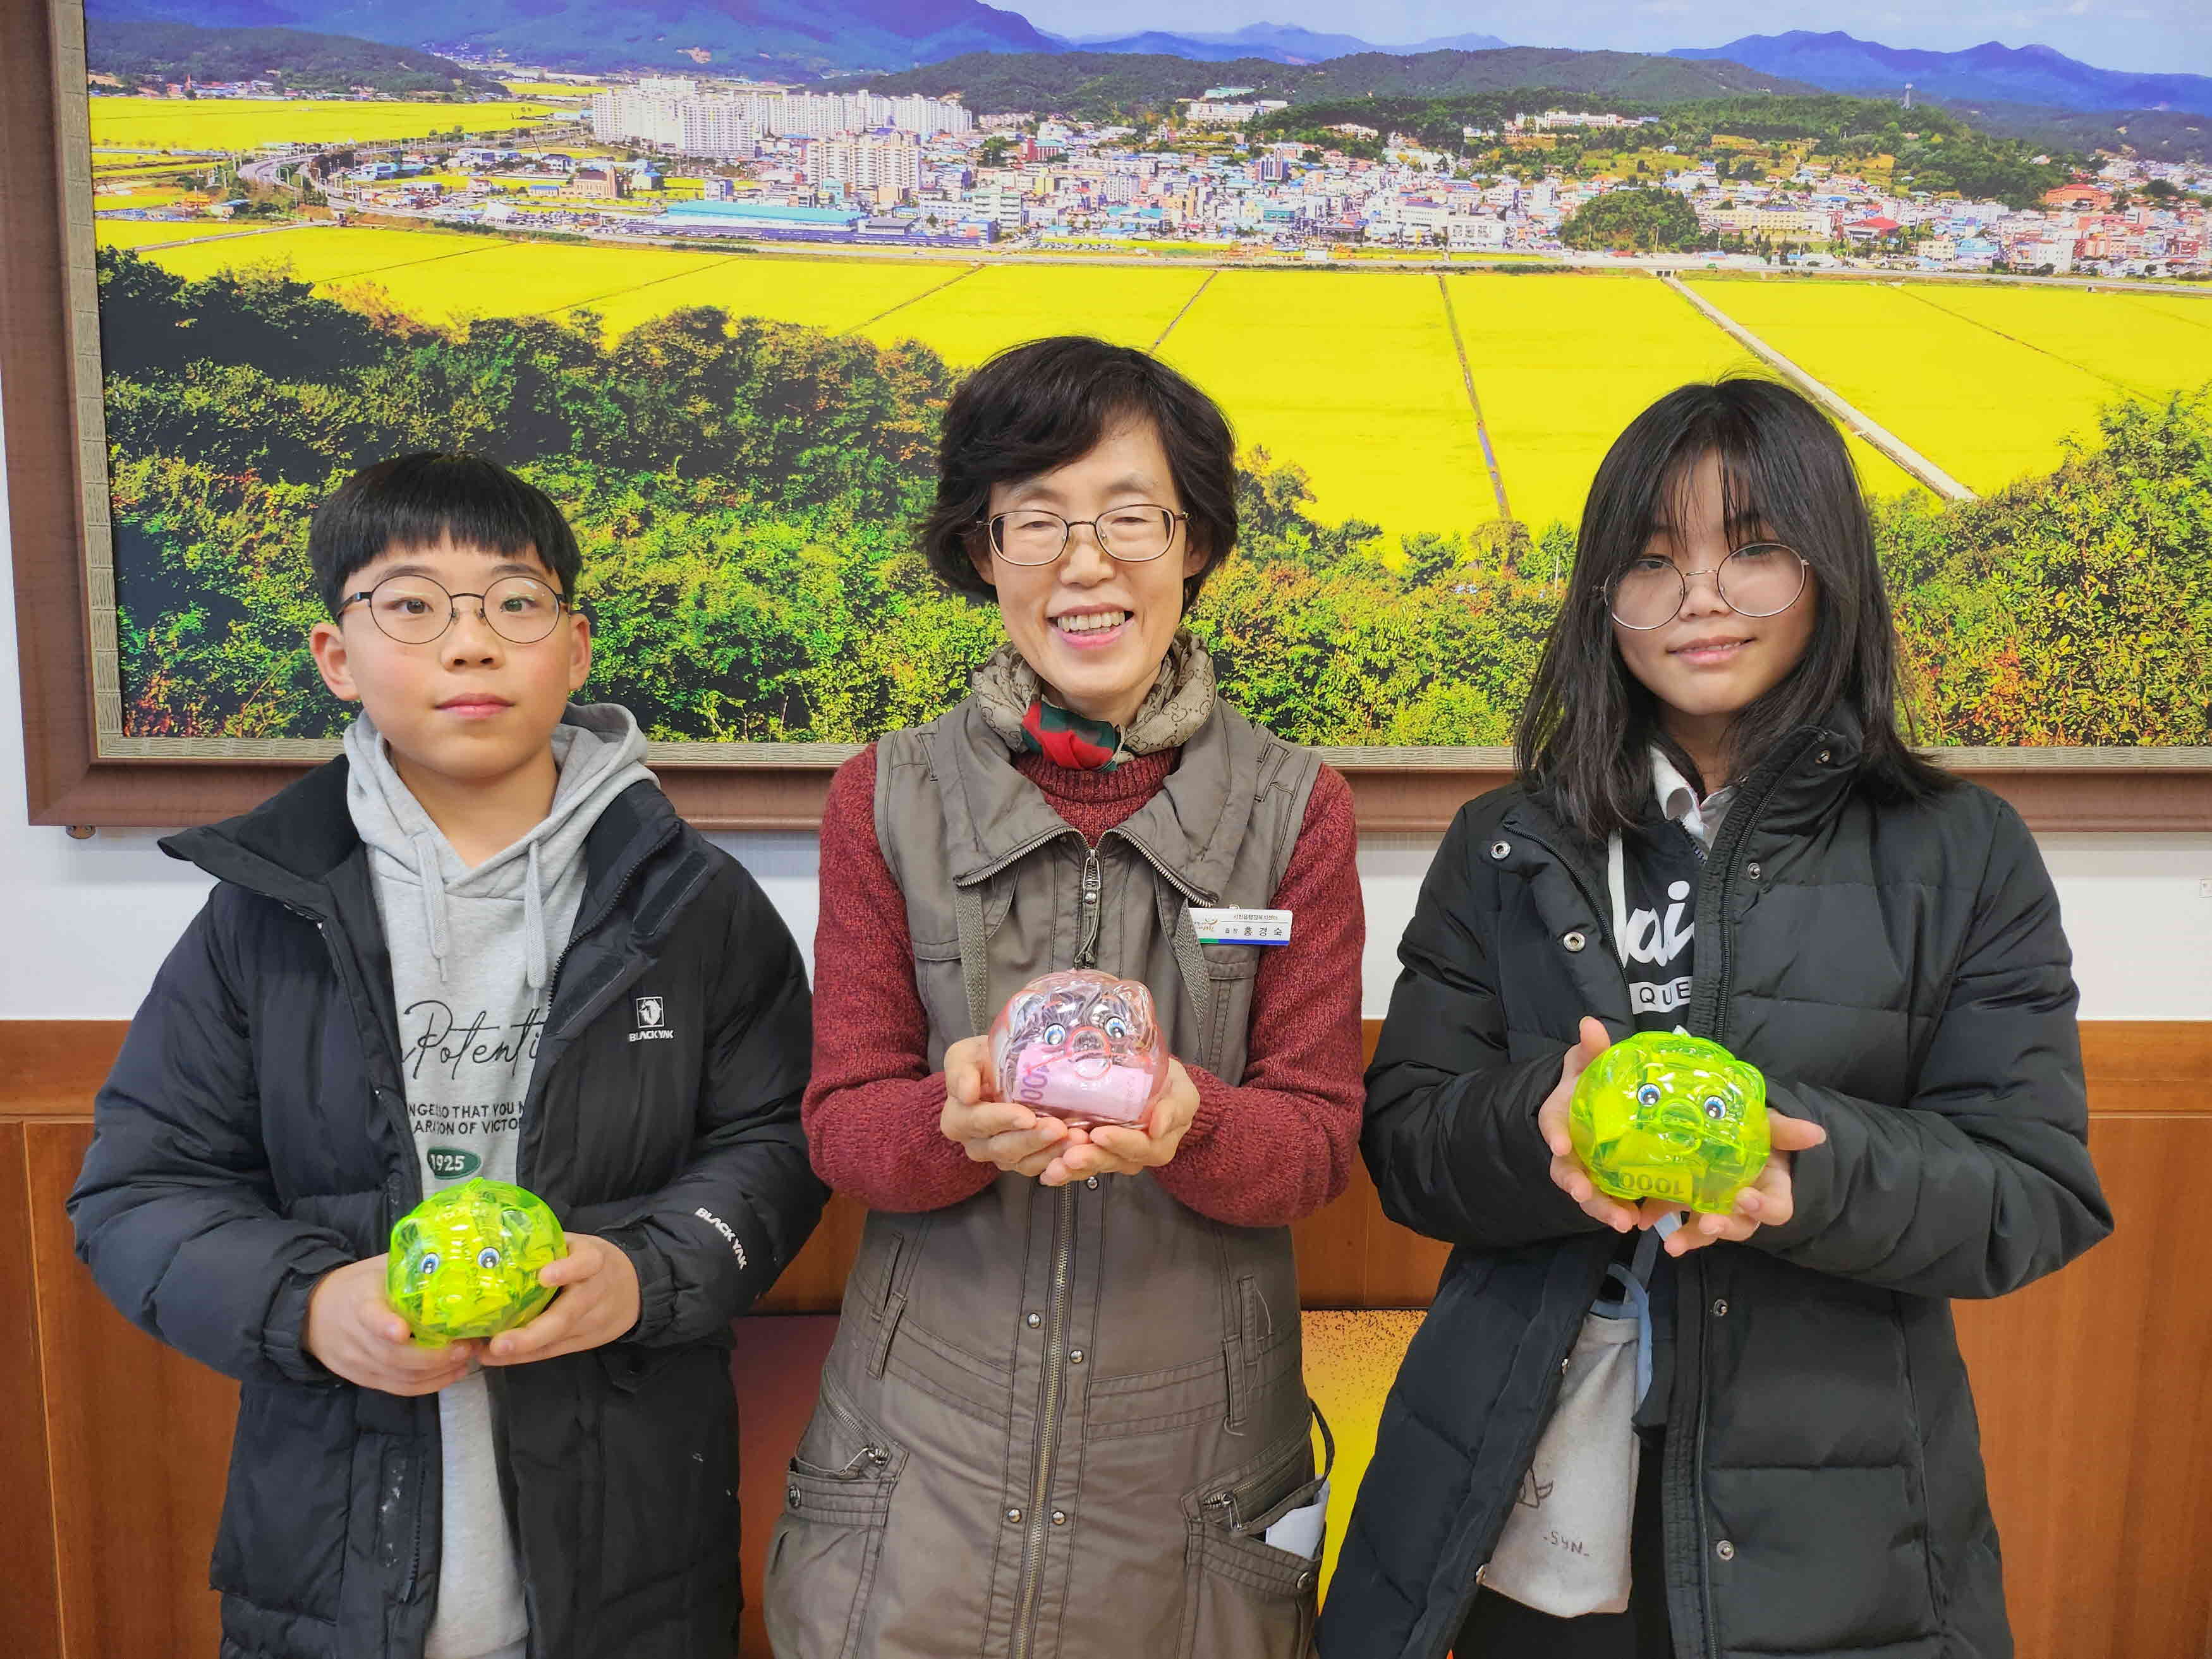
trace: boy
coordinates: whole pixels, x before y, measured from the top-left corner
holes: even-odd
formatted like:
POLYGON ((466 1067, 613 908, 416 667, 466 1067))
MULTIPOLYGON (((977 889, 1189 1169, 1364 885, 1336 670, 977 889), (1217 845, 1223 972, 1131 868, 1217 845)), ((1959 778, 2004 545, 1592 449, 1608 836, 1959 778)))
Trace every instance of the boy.
POLYGON ((206 907, 161 969, 96 1105, 96 1134, 70 1205, 82 1256, 127 1317, 242 1385, 230 1481, 211 1577, 222 1598, 225 1659, 726 1657, 738 1605, 729 1321, 772 1283, 818 1219, 823 1192, 809 1170, 797 1109, 808 1073, 811 1000, 791 937, 744 869, 681 822, 641 762, 645 743, 626 710, 568 703, 590 668, 590 626, 572 604, 581 558, 571 531, 544 495, 488 460, 422 453, 357 473, 314 516, 308 550, 326 620, 309 641, 326 685, 363 708, 337 758, 244 816, 162 843, 218 878, 206 907), (561 1218, 569 1252, 540 1275, 561 1292, 535 1322, 482 1344, 417 1345, 384 1296, 389 1229, 427 1193, 477 1175, 528 1187, 561 1218))

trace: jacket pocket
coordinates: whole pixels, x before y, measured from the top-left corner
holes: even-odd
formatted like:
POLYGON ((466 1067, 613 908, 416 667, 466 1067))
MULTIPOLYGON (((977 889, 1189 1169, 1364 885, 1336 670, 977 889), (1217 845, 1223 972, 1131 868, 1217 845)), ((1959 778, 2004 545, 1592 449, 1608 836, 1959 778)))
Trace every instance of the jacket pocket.
POLYGON ((893 1491, 908 1455, 825 1384, 812 1419, 787 1468, 784 1505, 769 1542, 764 1580, 766 1626, 777 1659, 843 1659, 860 1651, 871 1588, 882 1553, 893 1491))
POLYGON ((1182 1659, 1304 1659, 1313 1645, 1320 1562, 1267 1543, 1264 1533, 1278 1518, 1316 1500, 1322 1480, 1315 1472, 1309 1431, 1302 1431, 1256 1458, 1185 1493, 1182 1502, 1188 1532, 1185 1613, 1180 1651, 1182 1659))

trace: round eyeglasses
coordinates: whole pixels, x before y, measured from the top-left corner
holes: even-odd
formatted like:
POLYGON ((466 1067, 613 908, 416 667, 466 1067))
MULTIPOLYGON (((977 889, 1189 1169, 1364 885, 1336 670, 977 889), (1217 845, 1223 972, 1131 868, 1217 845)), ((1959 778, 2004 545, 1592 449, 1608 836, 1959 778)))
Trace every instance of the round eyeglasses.
POLYGON ((459 600, 477 599, 479 616, 492 631, 513 644, 529 644, 548 637, 568 602, 544 583, 529 576, 510 575, 494 581, 482 593, 453 593, 430 577, 396 574, 371 588, 348 595, 337 608, 338 615, 356 603, 366 602, 369 616, 380 631, 401 644, 429 644, 441 638, 459 618, 459 600))
POLYGON ((1168 551, 1186 514, 1157 504, 1139 503, 1116 507, 1090 520, 1072 520, 1048 510, 1027 508, 996 514, 985 521, 993 552, 1011 564, 1030 566, 1050 564, 1062 556, 1077 526, 1090 526, 1102 550, 1117 563, 1153 561, 1168 551))
POLYGON ((1735 550, 1712 571, 1683 571, 1670 560, 1652 556, 1638 556, 1601 590, 1610 614, 1622 626, 1639 631, 1656 629, 1674 620, 1687 600, 1691 578, 1711 573, 1722 601, 1740 616, 1755 618, 1770 617, 1789 609, 1803 592, 1808 567, 1802 556, 1789 547, 1775 543, 1753 543, 1735 550))

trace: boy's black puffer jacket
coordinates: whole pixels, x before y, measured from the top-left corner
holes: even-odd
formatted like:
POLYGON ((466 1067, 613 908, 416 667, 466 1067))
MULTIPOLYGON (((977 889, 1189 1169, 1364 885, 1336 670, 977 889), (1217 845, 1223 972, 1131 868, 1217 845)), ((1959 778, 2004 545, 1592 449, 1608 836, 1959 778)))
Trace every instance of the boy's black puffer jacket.
MULTIPOLYGON (((1737 789, 1696 894, 1694 991, 1686 1025, 1762 1068, 1774 1109, 1823 1124, 1827 1142, 1794 1158, 1795 1218, 1680 1259, 1674 1373, 1663 1474, 1668 1610, 1680 1659, 1992 1659, 2012 1653, 1975 1419, 1948 1300, 2002 1295, 2058 1267, 2108 1233, 2111 1221, 2088 1157, 2070 960, 2051 886, 2025 826, 1996 796, 1962 784, 1916 803, 1877 804, 1857 781, 1858 730, 1836 716, 1796 732, 1737 789)), ((1322 1621, 1326 1659, 1440 1659, 1458 1631, 1557 1392, 1563 1364, 1618 1242, 1553 1187, 1534 1119, 1584 1013, 1625 1036, 1632 1022, 1613 943, 1602 857, 1516 786, 1463 808, 1433 863, 1401 952, 1404 968, 1370 1073, 1364 1152, 1392 1218, 1456 1247, 1391 1393, 1322 1621)))
MULTIPOLYGON (((224 1659, 413 1659, 422 1652, 438 1588, 441 1454, 436 1398, 404 1399, 344 1383, 302 1351, 307 1298, 323 1273, 386 1250, 390 1227, 421 1195, 388 965, 368 863, 347 811, 343 759, 318 769, 250 814, 163 842, 220 882, 157 977, 95 1107, 95 1136, 70 1204, 82 1255, 121 1311, 154 1335, 240 1382, 240 1418, 211 1580, 222 1595, 224 1659)), ((640 782, 608 806, 587 840, 586 889, 527 1095, 517 1179, 548 1200, 568 1231, 604 1235, 624 1251, 639 1273, 642 1313, 632 1334, 603 1348, 490 1372, 502 1467, 526 1578, 532 1659, 726 1659, 738 1611, 738 1547, 730 1320, 770 1285, 814 1227, 825 1194, 809 1169, 797 1111, 810 1064, 810 995, 788 932, 743 868, 682 823, 657 787, 640 782)))

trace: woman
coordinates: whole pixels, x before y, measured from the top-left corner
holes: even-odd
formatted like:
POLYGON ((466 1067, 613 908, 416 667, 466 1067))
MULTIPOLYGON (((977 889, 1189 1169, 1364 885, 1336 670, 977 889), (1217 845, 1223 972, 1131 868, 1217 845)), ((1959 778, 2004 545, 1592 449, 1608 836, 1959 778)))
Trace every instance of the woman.
POLYGON ((1069 337, 1015 348, 975 373, 945 411, 936 507, 923 535, 931 565, 956 590, 996 600, 1008 635, 961 704, 925 728, 892 734, 841 769, 823 819, 814 1076, 803 1109, 816 1170, 871 1211, 815 1414, 797 1452, 768 1567, 768 1626, 785 1659, 858 1656, 1291 1656, 1310 1643, 1317 1549, 1270 1528, 1317 1502, 1289 1225, 1342 1190, 1358 1130, 1360 909, 1350 794, 1340 776, 1242 717, 1214 695, 1212 663, 1180 622, 1236 535, 1234 449, 1220 411, 1190 384, 1141 352, 1069 337), (1033 976, 1088 966, 1147 983, 1174 1054, 1167 1090, 1142 1127, 1075 1127, 994 1097, 985 1033, 996 1012, 1033 976), (1193 914, 1224 906, 1286 912, 1292 932, 1283 946, 1206 941, 1193 914))
POLYGON ((1842 439, 1814 407, 1784 387, 1746 379, 1679 388, 1637 418, 1601 465, 1583 525, 1571 591, 1550 635, 1519 732, 1519 781, 1463 807, 1436 859, 1401 950, 1404 968, 1370 1077, 1364 1152, 1391 1216, 1457 1247, 1394 1388, 1332 1589, 1322 1644, 1327 1655, 1619 1656, 1880 1653, 1891 1659, 2010 1653, 1996 1546, 1948 1299, 2000 1295, 2060 1267, 2110 1231, 2088 1153, 2069 952, 2036 846, 2008 805, 1915 758, 1898 730, 1895 641, 1867 516, 1842 439), (1764 1072, 1775 1152, 1730 1213, 1694 1218, 1650 1200, 1636 1209, 1598 1193, 1566 1135, 1566 1106, 1580 1073, 1620 1036, 1679 1028, 1718 1042, 1764 1072), (1510 1514, 1542 1516, 1561 1479, 1589 1480, 1594 1432, 1538 1469, 1539 1443, 1609 1267, 1633 1265, 1644 1230, 1668 1234, 1650 1265, 1649 1388, 1620 1393, 1613 1431, 1637 1471, 1618 1486, 1626 1607, 1567 1616, 1507 1531, 1510 1514))

